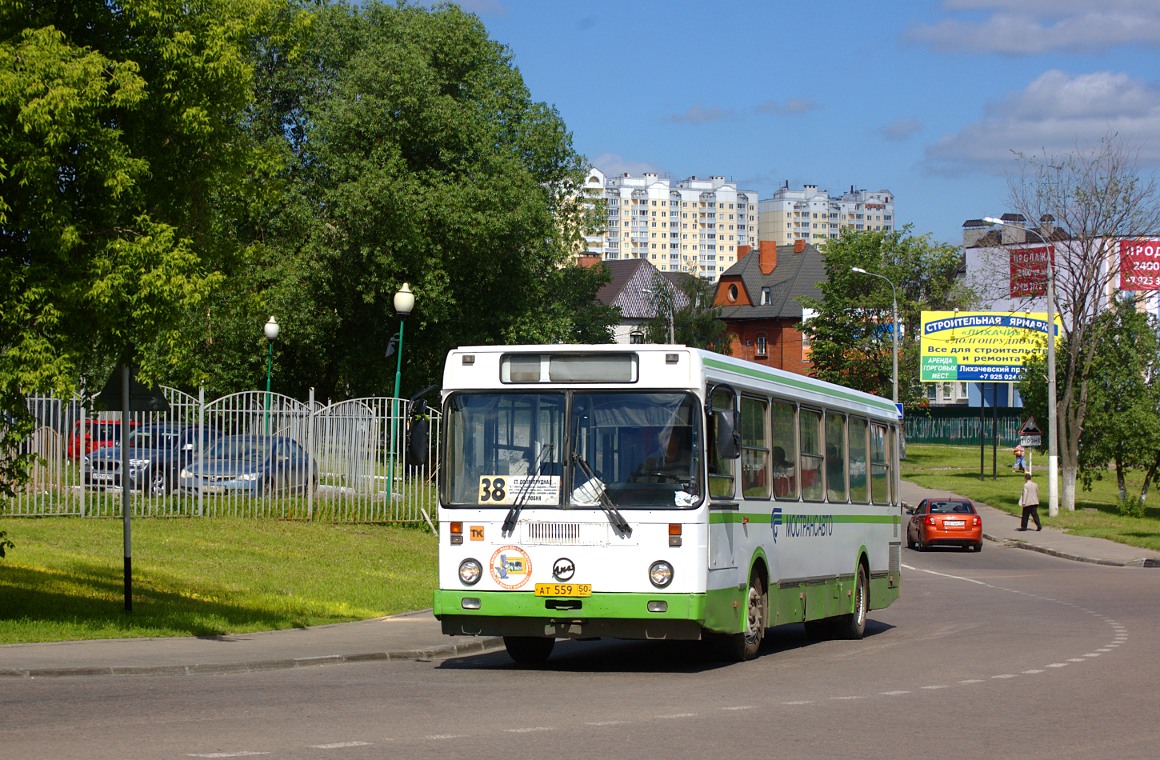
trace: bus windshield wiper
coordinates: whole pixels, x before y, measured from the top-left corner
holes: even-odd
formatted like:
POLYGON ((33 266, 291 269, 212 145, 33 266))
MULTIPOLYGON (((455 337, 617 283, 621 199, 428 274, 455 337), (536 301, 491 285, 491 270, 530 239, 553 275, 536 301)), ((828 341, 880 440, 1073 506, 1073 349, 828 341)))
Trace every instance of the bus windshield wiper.
POLYGON ((524 480, 513 504, 506 516, 501 529, 501 535, 509 535, 514 532, 514 528, 517 523, 519 515, 533 492, 533 488, 539 477, 541 462, 545 454, 552 450, 553 445, 549 442, 542 446, 534 464, 531 475, 524 480))
POLYGON ((597 501, 609 518, 615 528, 626 536, 631 536, 632 528, 623 516, 607 494, 607 490, 598 478, 587 461, 580 454, 573 452, 571 457, 587 478, 589 483, 599 484, 597 490, 597 501))

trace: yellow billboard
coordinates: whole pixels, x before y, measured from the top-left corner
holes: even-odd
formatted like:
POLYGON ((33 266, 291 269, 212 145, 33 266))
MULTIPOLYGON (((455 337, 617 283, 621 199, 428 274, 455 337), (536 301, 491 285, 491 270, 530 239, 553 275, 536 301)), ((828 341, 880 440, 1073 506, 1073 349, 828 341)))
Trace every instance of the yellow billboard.
MULTIPOLYGON (((1014 383, 1022 380, 1022 365, 1025 358, 1046 353, 1047 313, 923 311, 921 317, 920 352, 920 378, 922 382, 961 381, 1014 383)), ((1058 339, 1061 322, 1056 315, 1054 333, 1058 339)))

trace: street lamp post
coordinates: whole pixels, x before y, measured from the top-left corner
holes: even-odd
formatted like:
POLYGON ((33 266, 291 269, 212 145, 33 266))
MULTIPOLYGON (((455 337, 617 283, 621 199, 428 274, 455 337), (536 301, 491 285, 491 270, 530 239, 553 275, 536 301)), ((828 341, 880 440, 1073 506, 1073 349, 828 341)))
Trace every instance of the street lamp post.
POLYGON ((394 391, 392 402, 391 451, 387 488, 387 500, 389 504, 393 498, 393 487, 395 471, 395 453, 397 448, 401 451, 397 441, 399 409, 399 398, 401 383, 401 374, 405 318, 411 313, 415 303, 415 296, 405 281, 393 297, 393 305, 399 320, 398 343, 396 349, 397 355, 394 391))
POLYGON ((1046 254, 1047 374, 1048 430, 1048 478, 1049 516, 1056 517, 1059 512, 1058 470, 1058 440, 1056 377, 1055 320, 1054 289, 1054 269, 1051 246, 1045 237, 1035 229, 1013 224, 994 217, 985 217, 983 221, 991 225, 1009 226, 1035 235, 1044 245, 1046 254))
MULTIPOLYGON (((668 340, 669 344, 675 344, 674 323, 674 318, 671 300, 671 290, 670 292, 670 302, 667 309, 668 325, 668 340)), ((649 288, 642 288, 642 292, 652 295, 659 295, 659 291, 649 288)))
POLYGON ((270 433, 270 421, 269 416, 272 375, 272 367, 273 345, 280 332, 280 327, 272 315, 262 329, 268 342, 268 356, 267 379, 265 402, 265 433, 268 437, 270 433))
POLYGON ((892 340, 892 399, 897 408, 899 402, 899 377, 898 362, 899 328, 896 287, 890 279, 883 275, 871 272, 859 267, 852 267, 851 271, 857 273, 879 278, 885 281, 890 285, 892 293, 892 317, 893 321, 892 340))

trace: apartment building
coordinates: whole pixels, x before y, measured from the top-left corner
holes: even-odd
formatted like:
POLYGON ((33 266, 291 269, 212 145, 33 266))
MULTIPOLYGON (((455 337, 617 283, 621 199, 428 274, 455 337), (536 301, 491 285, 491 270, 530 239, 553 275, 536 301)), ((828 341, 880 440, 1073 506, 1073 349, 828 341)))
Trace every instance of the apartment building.
POLYGON ((871 191, 858 190, 852 185, 849 191, 836 197, 831 197, 828 190, 820 190, 814 185, 806 185, 800 189, 791 189, 787 183, 775 191, 772 197, 759 201, 759 239, 765 241, 771 241, 784 246, 800 239, 815 245, 838 236, 841 229, 894 231, 894 195, 888 190, 871 191))
POLYGON ((714 280, 737 261, 739 248, 745 246, 752 249, 757 247, 758 196, 755 191, 745 190, 719 176, 703 179, 692 177, 674 182, 653 172, 637 177, 626 174, 609 177, 595 167, 588 172, 583 194, 590 199, 603 198, 607 223, 602 233, 585 238, 588 252, 598 254, 603 261, 646 259, 660 272, 683 272, 714 280))

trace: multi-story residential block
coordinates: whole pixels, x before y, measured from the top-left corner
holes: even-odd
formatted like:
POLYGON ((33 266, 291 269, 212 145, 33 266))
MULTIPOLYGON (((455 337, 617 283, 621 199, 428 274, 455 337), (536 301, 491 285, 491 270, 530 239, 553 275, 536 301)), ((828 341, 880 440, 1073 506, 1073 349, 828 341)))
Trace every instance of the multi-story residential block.
POLYGON ((801 189, 790 189, 788 182, 770 197, 759 201, 759 239, 765 241, 772 241, 779 245, 790 244, 799 239, 815 244, 838 236, 841 229, 894 231, 894 195, 888 190, 871 191, 857 190, 851 185, 850 191, 832 198, 827 190, 819 190, 815 185, 806 185, 801 189))
POLYGON ((757 247, 758 196, 756 192, 743 189, 719 176, 706 179, 689 178, 675 182, 651 172, 637 178, 627 174, 607 178, 598 168, 589 171, 584 188, 586 198, 603 198, 607 223, 602 233, 586 238, 588 251, 599 255, 602 260, 646 259, 660 272, 685 272, 713 280, 737 261, 739 247, 757 247))

